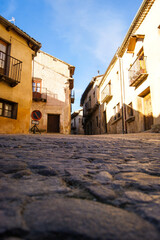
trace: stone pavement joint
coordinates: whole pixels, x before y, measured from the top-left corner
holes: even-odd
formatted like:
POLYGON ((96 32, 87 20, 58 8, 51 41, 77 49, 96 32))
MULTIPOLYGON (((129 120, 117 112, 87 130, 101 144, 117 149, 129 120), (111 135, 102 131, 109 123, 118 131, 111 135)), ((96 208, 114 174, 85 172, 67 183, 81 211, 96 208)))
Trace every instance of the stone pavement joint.
POLYGON ((0 135, 0 239, 9 240, 25 240, 58 239, 71 240, 76 239, 133 240, 156 240, 160 239, 160 134, 146 133, 142 134, 114 135, 81 136, 48 134, 36 135, 0 135))

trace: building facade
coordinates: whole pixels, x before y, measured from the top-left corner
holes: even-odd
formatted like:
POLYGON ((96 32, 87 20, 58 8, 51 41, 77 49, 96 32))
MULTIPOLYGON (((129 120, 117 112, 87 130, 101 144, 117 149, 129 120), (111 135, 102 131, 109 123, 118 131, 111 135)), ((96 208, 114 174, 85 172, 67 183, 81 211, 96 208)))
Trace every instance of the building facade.
POLYGON ((75 111, 76 112, 72 113, 71 118, 71 134, 76 134, 80 135, 84 134, 83 123, 83 109, 79 109, 81 110, 75 111))
MULTIPOLYGON (((160 124, 160 110, 159 105, 160 99, 159 95, 160 89, 160 71, 158 66, 160 65, 160 50, 159 46, 160 40, 160 17, 159 13, 160 7, 160 0, 144 0, 141 5, 120 47, 115 54, 102 79, 99 86, 100 88, 100 104, 103 105, 103 109, 106 113, 106 117, 107 133, 129 133, 140 132, 150 130, 152 126, 160 124)), ((103 129, 101 131, 103 134, 103 129)))
MULTIPOLYGON (((74 103, 74 95, 73 97, 72 92, 74 81, 73 76, 75 67, 48 54, 42 51, 39 51, 33 61, 33 68, 32 89, 33 95, 31 112, 35 110, 39 110, 42 114, 42 118, 40 119, 38 129, 39 127, 40 131, 51 133, 56 133, 69 134, 71 131, 71 104, 74 103)), ((31 123, 30 127, 32 127, 32 118, 31 123)))
POLYGON ((28 133, 30 124, 30 112, 32 100, 32 60, 42 45, 16 26, 1 16, 0 17, 0 133, 28 133))
POLYGON ((101 113, 101 107, 99 103, 99 84, 103 76, 104 75, 99 75, 97 76, 92 78, 91 82, 90 82, 82 95, 80 104, 83 108, 83 121, 84 133, 88 135, 96 134, 100 134, 101 132, 101 116, 100 111, 101 113))

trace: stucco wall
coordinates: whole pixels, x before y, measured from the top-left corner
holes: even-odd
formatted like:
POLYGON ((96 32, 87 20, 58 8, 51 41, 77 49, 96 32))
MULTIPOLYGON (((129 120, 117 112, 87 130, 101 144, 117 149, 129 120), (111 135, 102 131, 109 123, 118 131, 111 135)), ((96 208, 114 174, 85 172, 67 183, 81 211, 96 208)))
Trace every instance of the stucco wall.
POLYGON ((66 134, 70 134, 71 122, 71 107, 70 96, 71 92, 69 86, 68 80, 70 75, 69 65, 55 58, 50 55, 40 51, 35 58, 33 64, 34 73, 33 71, 33 77, 42 79, 42 88, 47 88, 47 102, 40 102, 42 101, 37 102, 33 101, 32 104, 31 112, 34 110, 40 110, 42 113, 42 118, 40 121, 39 129, 43 131, 47 131, 47 118, 48 114, 56 114, 60 115, 60 133, 66 134))
POLYGON ((122 109, 122 105, 126 109, 129 104, 132 103, 134 119, 131 121, 125 122, 128 113, 124 112, 124 128, 128 133, 135 132, 140 132, 145 130, 144 123, 144 117, 145 113, 144 104, 144 97, 149 93, 146 91, 150 91, 151 97, 151 101, 153 116, 153 124, 157 124, 160 123, 160 110, 159 106, 160 80, 160 50, 159 46, 160 38, 160 16, 159 12, 160 8, 160 0, 156 0, 150 10, 146 17, 139 28, 133 35, 144 35, 144 40, 143 38, 136 41, 134 52, 130 53, 126 51, 122 57, 117 59, 107 72, 104 77, 105 81, 100 86, 100 96, 103 89, 111 80, 111 89, 113 97, 107 104, 106 102, 107 127, 108 133, 120 133, 122 130, 122 118, 114 122, 114 113, 113 108, 119 101, 122 109), (138 53, 143 46, 144 56, 146 56, 146 64, 148 76, 146 78, 139 86, 135 87, 131 87, 129 81, 129 70, 131 65, 133 64, 137 57, 138 53), (116 72, 118 72, 119 79, 116 78, 116 72))
POLYGON ((30 119, 30 113, 32 94, 32 54, 34 53, 28 46, 26 40, 21 37, 18 35, 13 31, 12 30, 8 31, 1 25, 0 24, 1 39, 8 42, 11 46, 11 50, 10 55, 16 58, 17 59, 22 61, 21 81, 17 86, 13 87, 11 87, 7 84, 3 82, 0 82, 0 98, 18 103, 18 110, 17 119, 12 119, 4 117, 0 117, 0 133, 28 133, 29 129, 30 119))

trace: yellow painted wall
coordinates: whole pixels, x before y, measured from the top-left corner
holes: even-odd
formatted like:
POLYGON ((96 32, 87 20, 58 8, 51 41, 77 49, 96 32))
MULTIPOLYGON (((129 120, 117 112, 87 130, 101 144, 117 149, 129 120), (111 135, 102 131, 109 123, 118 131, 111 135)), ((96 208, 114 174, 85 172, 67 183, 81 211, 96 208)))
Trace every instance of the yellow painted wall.
POLYGON ((25 39, 21 37, 12 30, 8 31, 1 25, 0 26, 0 33, 1 39, 11 44, 11 50, 10 55, 21 61, 22 61, 22 63, 21 82, 17 85, 14 87, 10 87, 7 83, 1 82, 0 83, 0 98, 18 103, 18 108, 17 119, 13 119, 0 116, 0 133, 28 133, 29 129, 30 119, 30 112, 32 96, 32 55, 34 52, 29 48, 25 39))

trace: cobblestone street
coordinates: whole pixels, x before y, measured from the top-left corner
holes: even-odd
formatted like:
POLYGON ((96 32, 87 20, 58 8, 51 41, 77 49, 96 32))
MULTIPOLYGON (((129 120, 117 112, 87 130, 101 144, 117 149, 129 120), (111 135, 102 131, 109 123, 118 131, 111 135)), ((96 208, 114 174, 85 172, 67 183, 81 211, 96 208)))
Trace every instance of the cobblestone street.
POLYGON ((127 240, 151 240, 160 239, 160 134, 143 133, 145 134, 82 136, 68 135, 70 136, 45 134, 27 135, 0 135, 0 239, 9 240, 18 240, 22 239, 29 240, 53 239, 76 240, 82 239, 127 240))

